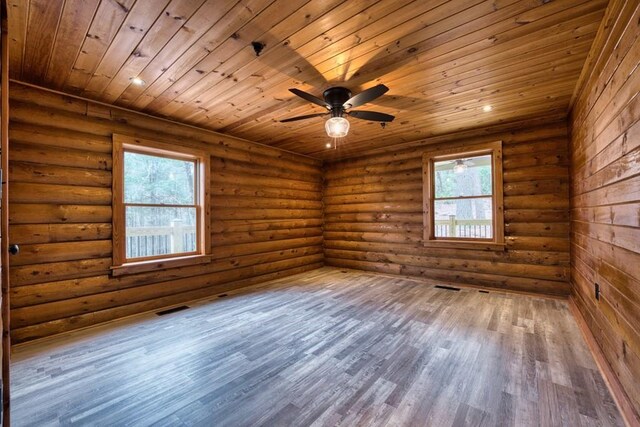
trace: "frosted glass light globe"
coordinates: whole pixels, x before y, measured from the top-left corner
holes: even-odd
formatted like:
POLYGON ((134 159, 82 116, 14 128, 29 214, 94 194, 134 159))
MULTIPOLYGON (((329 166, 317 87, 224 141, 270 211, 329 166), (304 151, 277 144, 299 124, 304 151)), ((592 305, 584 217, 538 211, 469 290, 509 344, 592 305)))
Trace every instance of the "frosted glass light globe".
POLYGON ((342 117, 332 117, 326 121, 325 126, 326 132, 329 137, 336 138, 345 137, 348 133, 350 125, 348 121, 342 117))

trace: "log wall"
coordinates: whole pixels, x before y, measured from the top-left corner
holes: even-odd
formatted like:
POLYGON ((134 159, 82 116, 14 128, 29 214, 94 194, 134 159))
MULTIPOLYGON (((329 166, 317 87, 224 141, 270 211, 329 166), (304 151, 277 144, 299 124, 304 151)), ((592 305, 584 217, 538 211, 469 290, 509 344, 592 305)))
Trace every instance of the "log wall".
POLYGON ((250 142, 14 83, 11 88, 10 165, 10 231, 12 242, 20 245, 21 253, 11 259, 12 336, 15 343, 215 294, 231 289, 316 268, 323 264, 322 239, 321 162, 250 142), (213 261, 208 264, 116 277, 110 275, 112 249, 111 234, 111 136, 114 132, 205 149, 211 154, 211 221, 213 261))
POLYGON ((572 297, 628 399, 630 418, 640 422, 640 294, 640 69, 640 3, 636 1, 624 1, 612 0, 591 52, 590 58, 583 74, 583 83, 571 114, 572 223, 571 258, 572 297), (600 298, 595 298, 595 283, 600 286, 600 298))
POLYGON ((325 164, 324 212, 325 224, 324 231, 325 263, 329 265, 428 278, 443 282, 458 283, 566 296, 569 291, 569 263, 568 132, 565 122, 514 131, 473 137, 450 135, 445 138, 425 140, 421 146, 414 143, 408 148, 325 164), (505 227, 506 250, 501 252, 492 251, 434 248, 423 248, 422 179, 422 152, 428 150, 498 140, 503 140, 505 227))

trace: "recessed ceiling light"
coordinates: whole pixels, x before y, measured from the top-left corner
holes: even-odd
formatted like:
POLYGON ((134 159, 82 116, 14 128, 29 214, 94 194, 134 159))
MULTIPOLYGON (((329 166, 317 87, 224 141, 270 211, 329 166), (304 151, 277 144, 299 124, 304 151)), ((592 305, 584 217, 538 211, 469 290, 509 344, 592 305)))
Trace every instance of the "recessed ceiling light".
POLYGON ((483 107, 483 111, 486 112, 488 112, 492 111, 493 107, 490 105, 486 105, 483 107))
POLYGON ((131 77, 130 79, 131 83, 135 84, 136 85, 141 86, 145 85, 145 81, 142 79, 138 77, 131 77))
POLYGON ((331 143, 326 143, 326 148, 331 148, 332 147, 331 143))

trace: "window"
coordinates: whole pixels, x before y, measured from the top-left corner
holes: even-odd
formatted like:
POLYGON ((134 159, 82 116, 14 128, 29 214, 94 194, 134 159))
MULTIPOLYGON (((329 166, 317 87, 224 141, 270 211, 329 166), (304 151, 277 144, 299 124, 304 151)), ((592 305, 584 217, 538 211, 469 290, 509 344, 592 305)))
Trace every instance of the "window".
POLYGON ((209 166, 208 155, 198 150, 119 135, 114 135, 113 168, 113 243, 114 275, 187 265, 209 261, 208 202, 207 186, 209 166))
POLYGON ((465 147, 428 152, 423 155, 424 191, 424 246, 439 246, 457 248, 488 249, 504 249, 502 185, 502 152, 501 141, 465 147))

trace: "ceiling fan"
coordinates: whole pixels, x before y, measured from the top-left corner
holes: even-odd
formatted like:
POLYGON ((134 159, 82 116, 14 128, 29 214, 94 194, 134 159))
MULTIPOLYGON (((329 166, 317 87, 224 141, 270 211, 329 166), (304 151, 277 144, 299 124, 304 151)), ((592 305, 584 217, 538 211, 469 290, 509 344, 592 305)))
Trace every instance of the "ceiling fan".
POLYGON ((332 116, 325 122, 325 128, 329 137, 337 138, 346 136, 349 130, 350 125, 344 116, 347 115, 358 119, 381 122, 383 125, 394 120, 394 116, 388 114, 372 111, 353 111, 351 109, 362 105, 368 103, 381 96, 390 89, 384 85, 380 84, 353 96, 349 89, 342 87, 332 87, 324 91, 322 99, 298 89, 289 89, 290 92, 310 102, 323 107, 327 109, 327 112, 294 117, 282 120, 280 121, 283 123, 330 115, 332 116))
POLYGON ((472 166, 476 164, 471 160, 469 159, 457 159, 450 162, 453 164, 453 172, 457 174, 460 174, 465 172, 469 166, 472 166))

